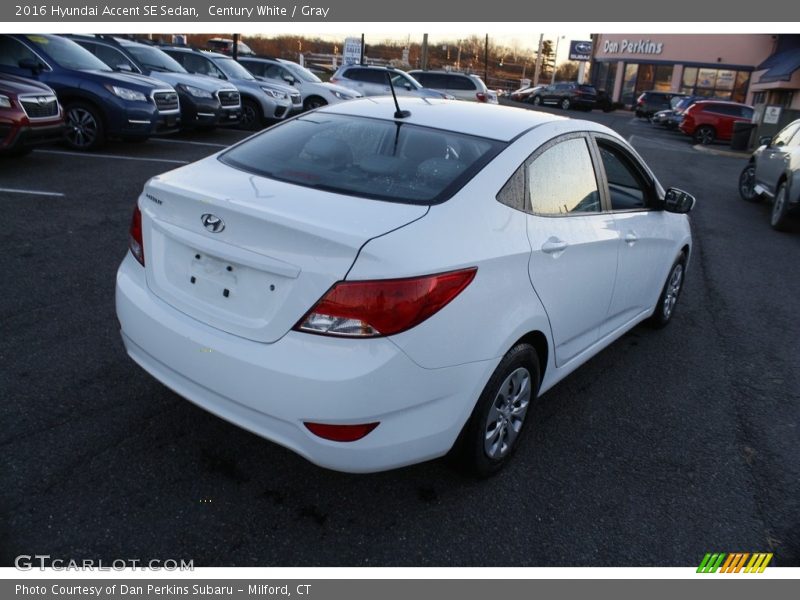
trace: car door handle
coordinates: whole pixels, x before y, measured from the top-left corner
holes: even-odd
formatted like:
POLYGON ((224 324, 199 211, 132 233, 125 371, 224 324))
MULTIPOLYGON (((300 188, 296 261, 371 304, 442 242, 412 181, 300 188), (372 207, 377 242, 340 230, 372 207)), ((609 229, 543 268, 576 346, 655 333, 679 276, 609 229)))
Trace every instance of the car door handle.
POLYGON ((563 252, 567 248, 568 244, 565 242, 557 238, 551 237, 541 246, 541 250, 545 253, 550 254, 557 254, 563 252))
POLYGON ((638 236, 632 230, 625 235, 624 239, 626 243, 630 246, 633 246, 638 240, 638 236))

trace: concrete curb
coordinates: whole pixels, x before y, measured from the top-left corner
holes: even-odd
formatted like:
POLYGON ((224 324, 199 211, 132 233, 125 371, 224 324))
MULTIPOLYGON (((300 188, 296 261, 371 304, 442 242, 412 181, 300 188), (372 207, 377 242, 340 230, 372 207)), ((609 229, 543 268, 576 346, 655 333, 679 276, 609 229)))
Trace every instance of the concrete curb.
POLYGON ((715 148, 711 148, 705 145, 699 144, 692 146, 695 150, 709 154, 744 159, 749 158, 752 153, 753 152, 743 151, 723 150, 715 148))

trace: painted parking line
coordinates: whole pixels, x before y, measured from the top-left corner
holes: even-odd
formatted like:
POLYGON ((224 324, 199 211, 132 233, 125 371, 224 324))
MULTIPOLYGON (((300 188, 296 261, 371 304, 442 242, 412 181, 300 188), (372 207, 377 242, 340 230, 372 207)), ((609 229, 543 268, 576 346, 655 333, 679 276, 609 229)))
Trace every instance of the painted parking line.
POLYGON ((184 144, 202 146, 214 147, 221 148, 226 148, 230 146, 230 144, 225 144, 202 142, 190 141, 174 139, 160 139, 152 138, 148 141, 153 142, 165 143, 184 144))
POLYGON ((52 150, 35 150, 34 152, 45 154, 63 155, 70 156, 76 156, 84 158, 97 158, 154 162, 177 164, 189 164, 190 161, 177 160, 173 159, 166 159, 143 157, 137 157, 116 155, 88 153, 75 152, 52 150))
POLYGON ((9 188, 0 188, 0 192, 19 194, 24 194, 45 196, 58 197, 64 197, 65 194, 56 192, 52 192, 33 190, 29 190, 9 188))

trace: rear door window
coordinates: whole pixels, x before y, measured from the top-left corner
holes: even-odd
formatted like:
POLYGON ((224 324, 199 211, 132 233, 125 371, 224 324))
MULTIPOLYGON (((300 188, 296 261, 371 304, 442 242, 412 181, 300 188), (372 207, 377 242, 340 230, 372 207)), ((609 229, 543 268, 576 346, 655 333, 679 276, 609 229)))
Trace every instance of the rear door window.
POLYGON ((575 137, 555 143, 531 159, 527 165, 527 180, 528 204, 534 214, 544 216, 566 216, 572 214, 600 213, 601 207, 596 176, 585 137, 575 137))

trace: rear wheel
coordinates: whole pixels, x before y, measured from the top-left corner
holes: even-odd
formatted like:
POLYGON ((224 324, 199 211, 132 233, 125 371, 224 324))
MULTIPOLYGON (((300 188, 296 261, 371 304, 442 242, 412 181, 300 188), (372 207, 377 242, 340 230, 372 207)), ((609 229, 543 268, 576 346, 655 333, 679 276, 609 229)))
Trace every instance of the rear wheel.
POLYGON ((716 134, 714 128, 710 126, 705 125, 696 129, 693 137, 695 142, 701 144, 706 145, 710 144, 715 140, 716 134))
POLYGON ((561 101, 560 105, 563 110, 568 110, 571 106, 571 102, 569 98, 565 98, 561 101))
POLYGON ((105 140, 105 132, 100 112, 93 106, 87 103, 77 102, 69 104, 65 107, 65 119, 66 123, 65 138, 66 143, 71 147, 78 150, 91 150, 102 146, 105 140))
POLYGON ((772 227, 779 231, 785 230, 788 226, 789 217, 788 214, 788 202, 786 184, 784 181, 779 187, 774 200, 772 209, 770 222, 772 227))
POLYGON ((748 164, 743 170, 739 178, 739 191, 741 198, 749 202, 758 202, 762 200, 762 196, 755 191, 755 164, 748 164))
POLYGON ((499 471, 509 460, 518 446, 530 404, 536 398, 540 381, 539 363, 535 349, 527 344, 517 344, 506 354, 490 378, 477 402, 470 418, 461 433, 454 449, 454 454, 468 471, 480 477, 487 477, 499 471))

